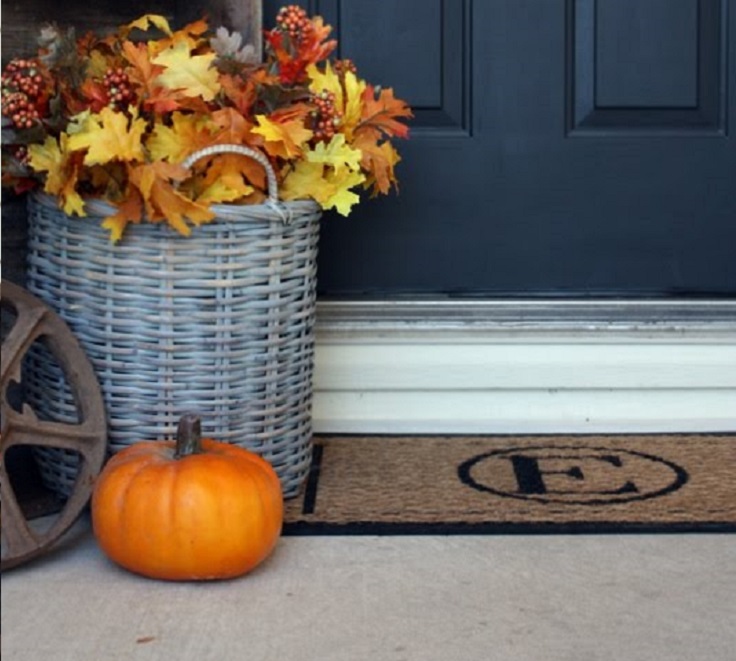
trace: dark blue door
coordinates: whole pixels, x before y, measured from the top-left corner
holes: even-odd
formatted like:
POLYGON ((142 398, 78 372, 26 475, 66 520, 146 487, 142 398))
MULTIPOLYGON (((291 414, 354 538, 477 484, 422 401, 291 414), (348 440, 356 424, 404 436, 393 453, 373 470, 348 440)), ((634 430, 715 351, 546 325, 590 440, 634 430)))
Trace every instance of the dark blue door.
MULTIPOLYGON (((531 295, 554 296, 599 295, 736 295, 736 144, 730 134, 736 123, 736 0, 330 0, 302 3, 336 27, 343 57, 354 58, 364 78, 393 87, 417 109, 411 142, 401 145, 400 196, 364 204, 349 218, 326 218, 321 245, 320 281, 323 294, 531 295)), ((265 2, 266 21, 275 14, 280 2, 265 2)))

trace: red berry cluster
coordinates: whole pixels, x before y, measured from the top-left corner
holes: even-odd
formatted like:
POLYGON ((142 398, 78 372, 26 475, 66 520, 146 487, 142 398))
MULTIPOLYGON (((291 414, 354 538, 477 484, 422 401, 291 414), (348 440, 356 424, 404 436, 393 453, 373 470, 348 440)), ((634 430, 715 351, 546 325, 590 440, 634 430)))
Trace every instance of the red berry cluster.
POLYGON ((341 60, 336 60, 334 63, 334 67, 335 71, 341 78, 344 77, 347 72, 351 72, 357 76, 357 68, 353 61, 349 59, 343 59, 341 60))
POLYGON ((292 40, 297 43, 304 39, 310 34, 313 29, 313 25, 306 11, 297 5, 291 4, 281 8, 276 19, 277 26, 283 31, 287 33, 292 40))
POLYGON ((335 94, 326 90, 319 94, 313 95, 311 101, 316 107, 312 114, 314 138, 318 141, 330 141, 337 131, 342 121, 343 114, 335 106, 335 94))
POLYGON ((26 145, 19 145, 12 150, 13 157, 23 166, 28 166, 30 160, 28 148, 26 145))
POLYGON ((13 59, 6 67, 2 74, 2 114, 10 118, 13 125, 19 129, 31 129, 41 116, 43 102, 42 100, 45 94, 45 81, 41 71, 39 62, 35 60, 13 59))
POLYGON ((109 104, 112 108, 117 109, 125 108, 129 104, 134 101, 135 95, 130 85, 130 81, 128 76, 123 69, 118 67, 114 69, 112 68, 108 69, 103 79, 103 83, 107 91, 109 98, 109 104))

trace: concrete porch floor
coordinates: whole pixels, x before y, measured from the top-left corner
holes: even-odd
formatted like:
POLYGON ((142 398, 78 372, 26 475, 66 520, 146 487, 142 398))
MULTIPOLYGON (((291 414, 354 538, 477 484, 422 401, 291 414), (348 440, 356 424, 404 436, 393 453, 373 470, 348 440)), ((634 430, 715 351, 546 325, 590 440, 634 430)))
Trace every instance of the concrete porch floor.
POLYGON ((86 519, 81 519, 64 545, 50 556, 2 575, 2 654, 5 661, 241 661, 452 661, 456 660, 501 661, 732 661, 736 647, 736 540, 733 535, 472 536, 436 537, 284 537, 267 563, 242 579, 220 583, 178 584, 153 581, 132 575, 109 563, 96 546, 86 519))

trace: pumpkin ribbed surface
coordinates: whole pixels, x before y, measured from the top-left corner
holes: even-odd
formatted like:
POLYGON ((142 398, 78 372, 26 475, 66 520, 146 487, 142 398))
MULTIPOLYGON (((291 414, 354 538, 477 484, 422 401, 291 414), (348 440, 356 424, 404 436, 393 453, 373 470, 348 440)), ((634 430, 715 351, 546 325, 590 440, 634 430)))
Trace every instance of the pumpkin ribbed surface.
POLYGON ((197 453, 177 458, 177 445, 172 442, 141 442, 113 456, 100 475, 93 493, 92 506, 93 528, 102 550, 114 561, 129 570, 149 577, 172 580, 197 580, 230 578, 246 573, 258 565, 272 552, 280 535, 283 518, 283 500, 279 480, 270 464, 258 456, 236 446, 205 439, 197 453))

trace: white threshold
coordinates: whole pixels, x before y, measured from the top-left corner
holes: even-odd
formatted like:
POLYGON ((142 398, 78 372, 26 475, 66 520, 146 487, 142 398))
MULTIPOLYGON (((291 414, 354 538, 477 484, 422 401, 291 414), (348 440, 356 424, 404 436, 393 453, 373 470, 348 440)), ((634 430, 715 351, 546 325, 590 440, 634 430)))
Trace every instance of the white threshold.
POLYGON ((317 433, 378 434, 482 434, 736 432, 736 301, 464 301, 435 300, 429 301, 319 301, 317 315, 313 422, 317 433))

